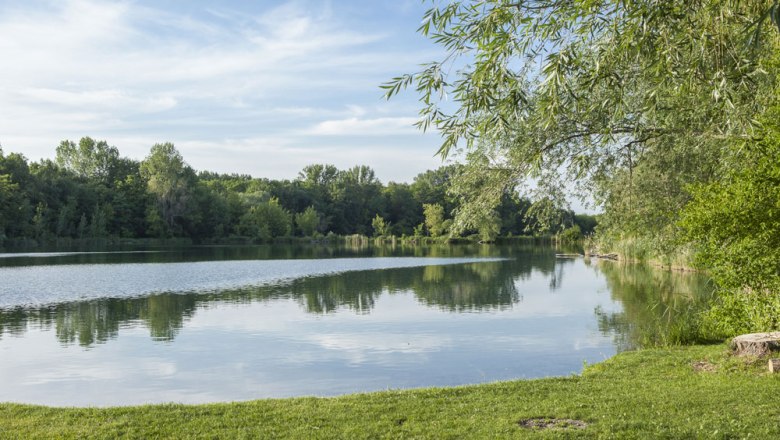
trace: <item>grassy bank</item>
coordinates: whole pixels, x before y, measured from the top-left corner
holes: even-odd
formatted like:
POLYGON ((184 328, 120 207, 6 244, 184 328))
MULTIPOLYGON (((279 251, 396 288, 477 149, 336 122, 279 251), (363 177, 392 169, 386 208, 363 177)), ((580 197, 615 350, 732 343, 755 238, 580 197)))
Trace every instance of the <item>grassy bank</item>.
POLYGON ((605 255, 609 254, 616 255, 619 261, 635 263, 642 263, 661 268, 678 271, 699 271, 695 258, 695 253, 692 245, 671 244, 665 241, 652 238, 622 238, 616 239, 604 235, 586 240, 584 244, 586 251, 605 255))
POLYGON ((769 376, 763 361, 749 364, 729 356, 724 345, 659 349, 623 353, 603 363, 588 367, 582 376, 506 382, 466 387, 383 392, 331 398, 307 398, 264 400, 242 403, 189 406, 171 405, 97 409, 66 409, 7 404, 0 405, 0 438, 407 438, 559 438, 564 435, 571 438, 609 437, 624 438, 780 438, 780 410, 775 402, 780 386, 780 376, 769 376), (571 419, 551 428, 539 428, 537 418, 571 419))

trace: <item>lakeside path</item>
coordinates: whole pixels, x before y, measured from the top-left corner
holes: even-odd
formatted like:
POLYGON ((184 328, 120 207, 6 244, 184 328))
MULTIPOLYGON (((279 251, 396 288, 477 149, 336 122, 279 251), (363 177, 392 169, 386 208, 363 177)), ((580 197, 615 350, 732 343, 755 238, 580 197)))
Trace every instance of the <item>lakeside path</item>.
POLYGON ((610 438, 780 438, 780 408, 777 404, 780 376, 768 374, 765 360, 750 362, 730 356, 726 345, 710 345, 646 350, 622 353, 604 362, 587 367, 582 375, 544 379, 512 381, 472 386, 391 391, 329 398, 271 399, 237 403, 197 405, 163 405, 105 408, 54 408, 0 403, 0 439, 66 438, 355 438, 610 438))

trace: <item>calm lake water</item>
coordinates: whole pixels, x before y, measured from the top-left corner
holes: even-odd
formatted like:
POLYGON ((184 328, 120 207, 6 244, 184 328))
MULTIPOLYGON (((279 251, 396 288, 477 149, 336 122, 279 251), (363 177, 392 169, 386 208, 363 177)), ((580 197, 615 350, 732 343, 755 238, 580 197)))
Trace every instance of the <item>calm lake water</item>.
POLYGON ((216 247, 108 253, 0 254, 0 401, 75 406, 124 405, 163 402, 195 403, 309 395, 321 396, 399 388, 445 386, 579 373, 585 363, 597 363, 620 351, 671 337, 689 313, 702 305, 710 288, 705 277, 654 270, 643 266, 558 258, 551 247, 474 246, 358 247, 299 246, 216 247))

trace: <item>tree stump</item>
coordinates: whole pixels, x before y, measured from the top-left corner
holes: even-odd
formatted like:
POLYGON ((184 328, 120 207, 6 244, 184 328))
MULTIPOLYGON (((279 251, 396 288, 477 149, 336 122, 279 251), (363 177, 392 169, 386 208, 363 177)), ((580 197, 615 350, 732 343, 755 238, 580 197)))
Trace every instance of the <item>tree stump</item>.
POLYGON ((768 354, 773 351, 780 351, 780 332, 770 332, 768 333, 758 333, 741 335, 732 339, 731 343, 731 347, 737 355, 744 356, 762 356, 768 354))
POLYGON ((772 373, 776 373, 780 372, 780 359, 770 359, 768 363, 769 372, 772 373))

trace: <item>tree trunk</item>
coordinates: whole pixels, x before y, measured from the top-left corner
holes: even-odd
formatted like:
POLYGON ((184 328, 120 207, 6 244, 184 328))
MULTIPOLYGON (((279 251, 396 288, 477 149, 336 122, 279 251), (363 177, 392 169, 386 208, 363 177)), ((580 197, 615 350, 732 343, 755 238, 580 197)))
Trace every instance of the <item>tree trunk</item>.
POLYGON ((731 347, 737 355, 762 356, 774 351, 780 351, 780 332, 771 332, 769 333, 758 333, 741 335, 732 339, 731 343, 731 347))

